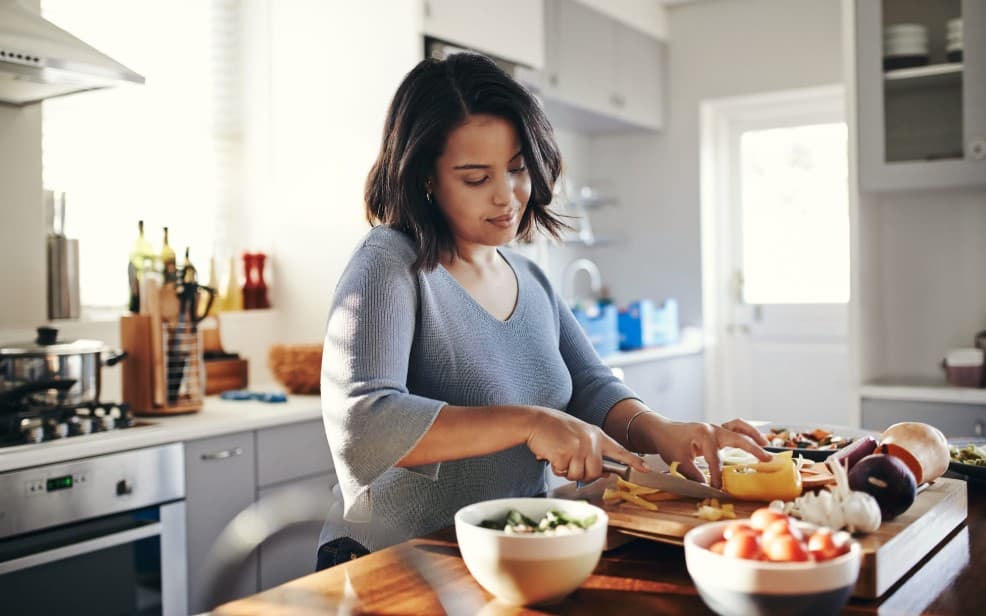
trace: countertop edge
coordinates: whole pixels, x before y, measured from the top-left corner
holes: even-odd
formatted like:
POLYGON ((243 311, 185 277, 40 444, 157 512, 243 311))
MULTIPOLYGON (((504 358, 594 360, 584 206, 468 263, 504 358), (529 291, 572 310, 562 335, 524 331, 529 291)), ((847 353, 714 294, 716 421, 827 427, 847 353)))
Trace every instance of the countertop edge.
POLYGON ((320 419, 322 415, 320 399, 317 395, 291 395, 286 403, 266 403, 253 401, 237 402, 222 400, 217 397, 208 397, 201 411, 185 415, 137 417, 138 420, 152 422, 156 425, 137 427, 106 433, 73 438, 41 444, 12 447, 0 450, 0 472, 9 471, 74 460, 123 451, 178 442, 183 442, 280 426, 320 419))
POLYGON ((687 329, 682 332, 679 342, 665 346, 653 347, 630 351, 624 351, 601 358, 604 364, 612 368, 620 367, 653 361, 657 361, 692 355, 703 352, 704 346, 702 334, 700 330, 687 329))

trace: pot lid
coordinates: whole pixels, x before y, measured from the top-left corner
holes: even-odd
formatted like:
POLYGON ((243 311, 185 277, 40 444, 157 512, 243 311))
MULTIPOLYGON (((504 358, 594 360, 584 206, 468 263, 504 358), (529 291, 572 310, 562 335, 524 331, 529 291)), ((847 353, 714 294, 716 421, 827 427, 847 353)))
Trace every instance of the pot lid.
POLYGON ((37 327, 38 337, 33 341, 8 344, 0 346, 0 356, 8 357, 15 356, 73 355, 78 354, 99 353, 110 350, 106 344, 97 340, 80 339, 76 340, 58 340, 58 329, 50 327, 37 327))

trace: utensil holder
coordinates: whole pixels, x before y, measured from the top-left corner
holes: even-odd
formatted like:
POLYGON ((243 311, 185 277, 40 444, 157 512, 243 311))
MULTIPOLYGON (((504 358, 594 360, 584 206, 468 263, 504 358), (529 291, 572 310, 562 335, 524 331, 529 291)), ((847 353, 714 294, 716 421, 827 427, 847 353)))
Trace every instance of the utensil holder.
POLYGON ((129 404, 134 415, 169 415, 195 412, 201 410, 205 392, 205 376, 201 332, 191 323, 171 323, 146 315, 129 315, 121 318, 121 345, 133 360, 123 363, 123 401, 129 404), (160 335, 160 344, 156 344, 154 338, 155 329, 160 335))

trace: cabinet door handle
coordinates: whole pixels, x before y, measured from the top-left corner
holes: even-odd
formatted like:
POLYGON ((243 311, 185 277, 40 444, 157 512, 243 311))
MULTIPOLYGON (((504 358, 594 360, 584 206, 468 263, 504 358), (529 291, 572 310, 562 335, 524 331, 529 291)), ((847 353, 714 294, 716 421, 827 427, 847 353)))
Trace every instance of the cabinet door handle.
POLYGON ((217 452, 202 454, 200 458, 204 461, 216 460, 220 460, 243 455, 243 449, 239 447, 234 447, 236 448, 221 450, 217 452))
POLYGON ((984 430, 984 424, 982 420, 977 420, 974 425, 974 436, 980 437, 983 436, 984 430))
POLYGON ((982 138, 975 138, 969 142, 969 154, 972 159, 977 160, 981 160, 986 159, 986 139, 982 138))

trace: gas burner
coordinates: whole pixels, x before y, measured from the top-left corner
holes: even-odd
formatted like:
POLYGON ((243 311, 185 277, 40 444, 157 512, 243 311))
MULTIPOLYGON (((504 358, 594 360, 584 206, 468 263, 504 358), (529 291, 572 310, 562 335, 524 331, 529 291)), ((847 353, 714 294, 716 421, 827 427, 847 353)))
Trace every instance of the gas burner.
POLYGON ((121 403, 91 403, 74 406, 62 406, 31 403, 27 401, 0 405, 0 448, 10 446, 40 443, 147 425, 152 423, 134 420, 129 405, 121 403))

